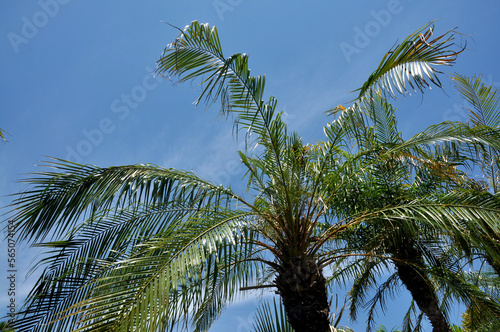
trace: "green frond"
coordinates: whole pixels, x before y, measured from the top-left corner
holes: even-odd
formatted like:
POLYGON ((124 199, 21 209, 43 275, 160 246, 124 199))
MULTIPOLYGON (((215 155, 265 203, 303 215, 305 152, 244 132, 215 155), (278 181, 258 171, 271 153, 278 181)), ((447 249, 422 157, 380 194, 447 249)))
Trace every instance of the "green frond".
POLYGON ((391 153, 405 149, 411 149, 415 147, 419 147, 423 149, 434 145, 445 144, 449 144, 447 150, 458 150, 466 156, 473 158, 482 152, 485 148, 490 147, 497 149, 500 147, 500 130, 482 126, 472 128, 460 122, 444 122, 437 125, 433 125, 402 143, 392 147, 387 151, 391 153))
POLYGON ((418 91, 423 92, 424 89, 433 85, 441 88, 441 83, 438 76, 439 72, 436 67, 444 65, 452 65, 458 55, 463 49, 453 50, 454 30, 451 30, 434 38, 434 22, 430 22, 410 35, 386 54, 378 67, 370 76, 359 90, 358 98, 375 94, 395 98, 399 95, 405 95, 414 91, 418 91))
MULTIPOLYGON (((63 321, 76 315, 80 327, 74 331, 107 327, 107 331, 163 331, 190 322, 193 315, 209 297, 217 296, 217 301, 223 303, 233 298, 240 285, 246 286, 254 275, 249 269, 240 270, 225 276, 224 271, 234 270, 234 265, 248 256, 250 248, 246 245, 247 239, 241 236, 246 233, 241 229, 246 213, 228 212, 218 214, 218 218, 187 221, 179 230, 138 244, 127 258, 109 263, 105 268, 105 273, 85 284, 88 294, 84 299, 52 317, 55 321, 59 320, 63 321), (216 279, 224 285, 218 294, 209 291, 216 279)), ((217 315, 220 308, 213 308, 210 314, 217 315)), ((204 323, 209 326, 210 320, 204 323)))
POLYGON ((216 186, 198 177, 193 173, 163 168, 152 165, 137 165, 102 168, 89 165, 81 165, 56 159, 46 165, 56 171, 36 172, 33 177, 22 180, 23 183, 31 184, 32 188, 18 195, 12 204, 14 215, 12 219, 17 225, 19 240, 42 241, 49 236, 55 238, 72 233, 81 217, 92 220, 93 216, 107 210, 126 206, 129 211, 135 208, 135 203, 140 210, 141 204, 159 204, 180 201, 190 205, 192 209, 215 202, 222 206, 234 200, 246 206, 246 202, 226 188, 216 186))
POLYGON ((398 278, 397 274, 392 274, 382 283, 378 286, 374 295, 367 303, 366 301, 366 306, 369 306, 367 322, 367 330, 374 328, 375 323, 377 314, 376 309, 378 304, 384 313, 387 308, 386 300, 387 296, 394 298, 397 286, 399 286, 398 278))
POLYGON ((285 311, 283 306, 279 301, 277 304, 276 299, 273 298, 272 305, 268 301, 261 304, 258 308, 256 314, 255 320, 253 324, 253 332, 294 332, 294 330, 288 322, 287 320, 285 311))
POLYGON ((204 98, 208 106, 220 99, 222 114, 235 113, 237 117, 236 123, 262 136, 270 135, 272 121, 275 115, 276 101, 272 96, 266 103, 264 98, 265 76, 251 76, 248 64, 248 55, 239 53, 226 58, 223 54, 218 34, 216 27, 211 27, 207 24, 201 24, 194 20, 190 25, 185 28, 174 43, 168 45, 158 63, 157 71, 162 75, 169 76, 174 75, 179 76, 180 83, 200 78, 203 86, 200 96, 195 103, 199 104, 204 98))
POLYGON ((459 74, 454 74, 453 77, 454 82, 457 89, 465 100, 472 105, 473 109, 469 109, 470 120, 477 126, 488 126, 492 128, 496 128, 500 126, 500 96, 498 90, 493 87, 492 85, 488 86, 483 82, 483 78, 480 76, 467 77, 459 74))
MULTIPOLYGON (((156 236, 171 236, 190 223, 223 215, 224 209, 229 206, 247 207, 246 203, 228 189, 215 186, 189 173, 147 165, 140 165, 104 168, 86 166, 60 161, 49 163, 56 171, 36 173, 35 177, 26 180, 33 188, 13 202, 14 212, 13 219, 18 225, 20 238, 39 240, 47 237, 57 240, 38 244, 49 249, 48 256, 38 264, 45 268, 34 290, 30 295, 17 323, 24 329, 38 331, 39 327, 51 320, 55 314, 73 304, 84 300, 90 293, 89 284, 105 275, 107 267, 134 253, 138 246, 156 236)), ((72 318, 61 322, 65 328, 76 321, 72 318)), ((228 237, 232 233, 227 230, 219 236, 228 237)), ((213 239, 206 244, 210 247, 215 246, 213 239)))
MULTIPOLYGON (((481 76, 469 78, 455 73, 453 77, 457 89, 465 100, 473 107, 468 110, 470 120, 474 126, 494 128, 496 129, 500 128, 500 96, 497 90, 492 85, 488 86, 484 83, 481 76)), ((482 150, 482 159, 479 163, 484 173, 487 177, 490 183, 491 188, 495 192, 499 191, 500 181, 500 153, 498 149, 490 148, 482 150)))
POLYGON ((409 308, 404 317, 403 322, 403 326, 402 331, 407 332, 421 332, 423 329, 421 323, 422 323, 423 315, 424 315, 418 308, 414 300, 412 300, 409 308), (413 322, 412 318, 416 315, 416 320, 417 321, 413 322))

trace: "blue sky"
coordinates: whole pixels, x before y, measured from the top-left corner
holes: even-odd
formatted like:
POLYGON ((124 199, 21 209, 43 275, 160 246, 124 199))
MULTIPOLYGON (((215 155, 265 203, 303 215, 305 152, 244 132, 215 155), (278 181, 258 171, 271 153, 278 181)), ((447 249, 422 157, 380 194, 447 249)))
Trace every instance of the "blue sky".
MULTIPOLYGON (((37 1, 0 1, 0 127, 6 131, 8 142, 0 145, 0 206, 8 206, 10 195, 23 189, 23 185, 17 182, 24 174, 40 169, 37 165, 49 156, 102 166, 147 163, 193 171, 216 182, 242 190, 241 181, 244 171, 235 152, 243 144, 233 137, 231 123, 217 119, 217 109, 194 108, 192 104, 200 89, 190 84, 180 85, 152 75, 164 47, 175 39, 179 32, 161 21, 183 28, 193 20, 217 25, 226 54, 241 52, 250 53, 250 66, 254 74, 267 74, 267 94, 276 97, 289 125, 311 143, 324 137, 321 129, 328 120, 323 112, 339 104, 345 104, 354 97, 349 92, 359 87, 375 68, 384 54, 396 42, 431 20, 437 19, 437 33, 457 27, 467 41, 467 50, 459 56, 456 67, 444 69, 470 75, 477 73, 498 87, 500 80, 499 48, 500 8, 498 1, 425 1, 397 0, 371 1, 264 1, 260 0, 158 1, 41 0, 37 1)), ((446 94, 437 89, 398 102, 399 127, 406 136, 445 120, 465 120, 463 105, 448 81, 444 80, 446 94)), ((247 331, 257 300, 250 298, 222 316, 214 331, 247 331)), ((37 252, 17 243, 16 301, 22 301, 34 280, 24 278, 37 252)), ((401 310, 408 308, 407 294, 402 292, 395 300, 388 303, 390 309, 386 315, 380 314, 380 323, 392 328, 401 322, 401 310)), ((0 312, 4 313, 9 302, 8 283, 0 282, 0 312)), ((7 271, 7 242, 3 241, 0 251, 0 266, 7 271)), ((365 324, 362 317, 358 322, 345 324, 362 330, 365 324)))

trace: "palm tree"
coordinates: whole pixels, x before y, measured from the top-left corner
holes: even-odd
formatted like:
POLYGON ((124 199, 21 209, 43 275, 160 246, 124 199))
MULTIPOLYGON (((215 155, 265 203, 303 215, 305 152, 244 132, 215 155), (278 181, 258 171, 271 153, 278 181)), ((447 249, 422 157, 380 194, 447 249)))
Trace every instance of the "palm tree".
MULTIPOLYGON (((425 200, 467 205, 493 205, 497 210, 500 205, 493 198, 478 194, 483 188, 481 184, 468 178, 457 166, 464 166, 465 156, 479 149, 466 144, 445 144, 433 145, 434 151, 409 143, 427 136, 437 138, 447 132, 469 130, 469 126, 459 123, 445 123, 431 127, 405 142, 397 129, 395 111, 386 99, 408 93, 405 83, 405 66, 416 72, 410 63, 423 54, 414 53, 408 39, 386 55, 377 69, 359 90, 361 95, 350 109, 350 127, 348 136, 365 154, 364 158, 375 161, 370 168, 353 169, 343 195, 332 205, 342 217, 347 217, 372 210, 399 208, 425 200), (463 190, 475 193, 475 201, 470 200, 470 194, 464 195, 463 190), (394 147, 405 145, 409 148, 399 150, 394 147)), ((478 293, 476 288, 467 284, 469 278, 462 274, 456 252, 448 258, 449 236, 456 236, 461 243, 468 243, 471 238, 464 238, 466 229, 462 228, 450 233, 449 228, 443 224, 438 226, 421 221, 421 211, 402 216, 376 218, 353 228, 351 243, 352 250, 373 253, 359 265, 353 264, 340 273, 347 273, 355 281, 351 294, 351 316, 355 318, 358 305, 363 302, 367 289, 377 283, 376 275, 386 271, 391 264, 396 271, 380 287, 372 299, 368 327, 373 321, 374 310, 377 303, 384 303, 384 294, 393 291, 398 279, 407 288, 416 304, 429 320, 435 331, 451 331, 446 318, 445 303, 440 304, 438 289, 434 286, 440 283, 445 288, 467 304, 474 303, 474 308, 487 308, 498 314, 497 302, 489 300, 487 295, 478 293), (390 256, 390 264, 386 261, 390 256)), ((499 112, 493 109, 498 108, 498 97, 483 87, 483 95, 478 97, 459 75, 455 75, 463 91, 468 91, 466 98, 474 103, 478 110, 474 129, 499 128, 499 112), (488 105, 477 106, 480 101, 487 101, 488 105)), ((498 245, 493 229, 487 224, 496 224, 495 220, 484 223, 480 220, 468 223, 468 227, 474 230, 488 228, 489 234, 473 241, 476 246, 494 248, 498 245)), ((495 149, 490 146, 480 146, 479 151, 483 152, 482 167, 492 174, 498 171, 498 159, 495 164, 491 162, 495 149)), ((416 79, 410 87, 422 91, 428 82, 416 79)), ((433 50, 439 49, 449 42, 449 38, 442 42, 433 41, 433 50)), ((405 319, 405 330, 413 330, 410 319, 405 319)), ((421 35, 420 46, 430 37, 421 35)), ((451 54, 445 59, 451 62, 456 54, 451 54)), ((436 75, 433 82, 440 86, 439 80, 436 75)), ((339 106, 332 114, 345 109, 339 106)), ((441 136, 442 143, 447 140, 441 136)), ((443 35, 435 39, 440 41, 443 35)))
MULTIPOLYGON (((470 125, 475 128, 487 127, 494 128, 500 128, 500 96, 497 90, 491 85, 485 85, 481 76, 467 77, 456 73, 453 77, 456 87, 460 94, 471 107, 468 111, 470 125)), ((478 258, 491 267, 493 273, 487 270, 481 273, 479 278, 473 280, 493 298, 498 298, 498 293, 500 278, 500 233, 497 228, 493 228, 483 224, 469 226, 469 232, 475 236, 475 248, 464 247, 465 251, 471 259, 478 258)), ((500 182, 500 152, 492 147, 485 147, 479 151, 478 157, 471 159, 475 165, 479 165, 485 184, 483 189, 477 196, 491 197, 499 204, 500 182)), ((480 308, 469 306, 464 315, 464 325, 467 331, 485 331, 498 329, 500 317, 485 313, 480 308)))
MULTIPOLYGON (((404 142, 397 129, 394 109, 380 96, 350 108, 352 121, 350 135, 364 153, 365 162, 361 163, 362 169, 352 168, 343 189, 343 194, 336 197, 331 207, 344 219, 371 211, 391 211, 396 208, 400 213, 385 213, 366 220, 352 229, 347 238, 351 251, 366 252, 366 256, 359 264, 352 264, 340 271, 355 281, 351 294, 351 315, 355 318, 358 305, 363 302, 368 288, 377 286, 377 276, 394 268, 393 274, 382 284, 370 302, 369 327, 373 322, 375 306, 383 301, 384 294, 395 290, 398 280, 407 288, 418 307, 430 321, 435 331, 448 331, 450 327, 441 303, 437 285, 455 285, 448 293, 467 303, 481 303, 482 307, 494 310, 495 304, 488 300, 487 295, 479 293, 460 276, 459 261, 455 255, 449 255, 450 235, 456 235, 447 230, 450 226, 444 215, 441 224, 430 222, 423 214, 432 213, 431 203, 438 208, 447 202, 474 209, 480 202, 468 201, 464 191, 475 190, 478 185, 457 168, 462 162, 449 150, 439 146, 437 152, 422 148, 422 143, 414 147, 411 141, 435 137, 436 125, 404 142), (420 204, 426 205, 425 210, 413 209, 420 204), (411 148, 398 150, 394 147, 406 145, 411 148)), ((440 129, 442 134, 453 129, 444 123, 440 129)), ((410 331, 408 319, 405 324, 410 331)), ((462 240, 464 234, 458 234, 462 240)))
MULTIPOLYGON (((496 89, 483 83, 481 76, 469 78, 459 74, 455 74, 453 78, 455 82, 457 89, 465 100, 473 107, 468 110, 471 126, 475 128, 489 127, 490 128, 500 128, 500 95, 496 89)), ((498 197, 500 192, 500 151, 490 146, 481 149, 479 158, 475 158, 475 163, 478 164, 487 182, 488 186, 487 191, 498 197)), ((500 277, 500 234, 494 229, 486 227, 481 229, 479 235, 481 244, 488 244, 488 246, 483 248, 483 255, 487 262, 494 270, 496 274, 500 277)), ((486 192, 481 194, 489 196, 486 192)))
MULTIPOLYGON (((481 218, 488 224, 500 214, 499 210, 457 204, 450 200, 446 206, 423 200, 387 208, 376 208, 340 218, 334 206, 349 180, 350 169, 368 170, 379 161, 363 158, 367 151, 350 152, 343 142, 352 128, 348 109, 337 119, 325 126, 326 140, 316 145, 305 144, 298 134, 289 131, 278 110, 276 98, 264 96, 265 76, 250 76, 247 54, 234 54, 226 58, 223 54, 216 28, 195 21, 184 29, 174 43, 168 46, 158 64, 158 72, 166 76, 178 76, 180 82, 200 79, 203 87, 197 104, 204 100, 208 106, 220 100, 222 115, 233 115, 236 128, 246 130, 247 146, 256 147, 238 153, 247 171, 249 199, 228 188, 212 184, 192 173, 150 165, 119 166, 102 168, 54 159, 45 165, 53 169, 39 172, 24 180, 30 187, 13 202, 18 238, 46 248, 48 256, 41 261, 44 269, 15 325, 17 329, 25 331, 170 331, 194 326, 195 331, 206 331, 222 311, 240 292, 252 289, 273 289, 280 297, 289 323, 295 331, 330 331, 330 307, 324 270, 347 257, 374 256, 349 249, 351 230, 366 221, 419 214, 423 223, 459 227, 463 215, 471 219, 481 218)), ((431 34, 419 30, 394 51, 389 59, 397 63, 410 80, 392 77, 389 71, 381 70, 363 90, 369 96, 383 81, 403 87, 405 82, 423 87, 427 79, 438 85, 435 66, 448 63, 456 52, 448 51, 447 40, 430 39, 431 34)), ((472 131, 465 128, 444 128, 395 145, 380 155, 382 161, 389 155, 441 140, 480 142, 500 148, 500 141, 491 131, 472 131)))

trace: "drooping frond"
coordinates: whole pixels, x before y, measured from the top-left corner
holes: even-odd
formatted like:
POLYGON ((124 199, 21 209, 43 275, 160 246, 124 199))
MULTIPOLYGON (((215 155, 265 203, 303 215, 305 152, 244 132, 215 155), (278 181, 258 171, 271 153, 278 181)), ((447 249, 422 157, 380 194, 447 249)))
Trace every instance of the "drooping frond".
POLYGON ((46 237, 56 237, 71 232, 81 218, 91 218, 96 214, 114 207, 122 207, 127 206, 128 211, 132 209, 134 204, 159 204, 179 201, 188 202, 194 207, 205 202, 211 202, 218 201, 222 205, 231 200, 239 201, 242 205, 246 204, 241 198, 226 188, 216 186, 198 177, 193 173, 161 168, 153 165, 137 165, 102 168, 89 165, 81 165, 56 159, 46 165, 56 170, 34 173, 35 177, 24 179, 23 182, 32 184, 33 188, 17 196, 12 205, 15 214, 12 219, 16 223, 19 239, 24 240, 44 241, 46 237))
POLYGON ((236 124, 240 124, 245 128, 255 132, 260 136, 269 136, 272 122, 275 116, 276 100, 272 97, 266 102, 264 98, 265 76, 251 76, 248 64, 248 55, 239 53, 234 54, 227 58, 223 54, 218 34, 216 27, 211 27, 207 24, 201 24, 194 20, 190 25, 185 28, 173 44, 168 45, 158 63, 158 72, 165 76, 175 75, 179 76, 179 82, 191 81, 199 78, 203 87, 200 96, 196 101, 198 105, 202 99, 206 99, 208 106, 220 99, 222 114, 234 113, 237 115, 236 124))
POLYGON ((226 58, 223 53, 218 35, 217 28, 194 21, 184 29, 174 43, 168 45, 158 63, 158 72, 163 75, 179 75, 179 82, 183 82, 201 79, 202 91, 196 102, 198 105, 204 98, 208 106, 220 99, 222 114, 235 114, 235 126, 247 129, 247 140, 251 134, 257 134, 251 140, 264 147, 271 163, 278 175, 275 179, 286 189, 286 171, 281 160, 284 151, 288 149, 287 142, 288 138, 293 136, 293 133, 288 133, 286 124, 281 120, 281 113, 276 112, 277 102, 275 98, 271 97, 266 101, 264 96, 265 76, 251 76, 248 64, 248 55, 237 53, 226 58))
MULTIPOLYGON (((144 243, 156 237, 169 238, 177 234, 186 234, 190 225, 200 227, 189 236, 197 236, 205 224, 209 230, 193 245, 203 251, 199 259, 191 264, 198 264, 211 254, 202 255, 204 250, 212 254, 222 241, 229 246, 235 246, 234 238, 242 235, 243 230, 237 226, 246 219, 244 214, 238 214, 238 207, 248 208, 246 202, 226 188, 215 186, 193 174, 149 165, 140 165, 104 168, 79 165, 67 162, 56 161, 49 164, 57 171, 35 173, 36 177, 26 180, 34 187, 13 202, 14 214, 12 218, 18 225, 20 237, 37 241, 48 238, 53 240, 39 245, 49 249, 48 256, 38 264, 45 268, 35 288, 28 298, 25 309, 20 314, 21 318, 17 320, 16 326, 27 331, 44 331, 44 326, 63 311, 74 313, 57 323, 64 330, 81 318, 69 308, 77 303, 84 301, 92 294, 92 287, 99 278, 105 278, 115 267, 123 265, 123 259, 133 255, 144 243), (236 214, 225 222, 220 219, 228 208, 236 214)), ((204 316, 216 315, 223 306, 224 299, 220 306, 205 310, 204 316)), ((232 293, 226 294, 225 289, 217 295, 230 298, 232 293)), ((219 280, 208 273, 203 277, 219 280)))
POLYGON ((423 91, 424 89, 433 85, 441 88, 441 83, 438 76, 439 72, 436 67, 443 65, 449 65, 453 64, 457 56, 464 49, 454 50, 454 29, 434 38, 434 22, 430 22, 410 35, 402 42, 387 53, 383 58, 379 66, 370 76, 360 89, 355 91, 359 91, 358 98, 375 94, 395 98, 399 95, 405 95, 414 91, 423 91))

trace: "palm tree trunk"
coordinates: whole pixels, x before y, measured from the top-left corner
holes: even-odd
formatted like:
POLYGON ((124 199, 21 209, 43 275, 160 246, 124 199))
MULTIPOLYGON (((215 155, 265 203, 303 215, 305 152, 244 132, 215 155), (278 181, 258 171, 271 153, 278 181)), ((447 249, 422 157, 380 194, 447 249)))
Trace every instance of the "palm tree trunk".
POLYGON ((416 270, 413 266, 397 261, 396 260, 395 265, 400 279, 409 291, 420 309, 428 318, 433 328, 433 332, 450 332, 451 329, 439 305, 438 299, 430 285, 430 281, 426 275, 416 270))
POLYGON ((296 332, 326 332, 330 331, 329 319, 328 318, 330 309, 327 297, 326 281, 321 269, 313 259, 293 259, 288 263, 282 265, 275 280, 276 284, 288 317, 288 321, 296 332))

